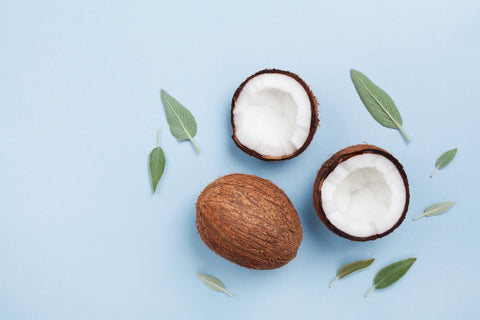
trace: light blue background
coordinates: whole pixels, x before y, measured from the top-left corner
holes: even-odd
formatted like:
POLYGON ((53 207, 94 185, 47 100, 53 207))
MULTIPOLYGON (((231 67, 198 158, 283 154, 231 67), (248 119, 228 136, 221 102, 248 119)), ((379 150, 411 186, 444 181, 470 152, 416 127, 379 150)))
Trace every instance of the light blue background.
POLYGON ((32 319, 323 319, 479 319, 480 214, 478 209, 480 85, 480 3, 476 1, 216 1, 2 1, 0 5, 0 319, 32 319), (244 269, 217 256, 202 243, 195 229, 195 200, 202 189, 216 177, 233 172, 253 173, 272 180, 288 194, 297 209, 304 227, 304 238, 296 259, 282 269, 261 272, 244 269), (411 184, 411 203, 407 218, 397 231, 383 239, 367 243, 352 243, 329 232, 316 216, 311 197, 313 180, 322 163, 340 148, 365 141, 390 150, 404 165, 411 184), (266 163, 250 158, 236 148, 230 138, 229 109, 233 91, 247 76, 269 66, 297 72, 311 87, 320 102, 320 127, 311 145, 299 158, 279 163, 266 163), (366 113, 347 73, 353 67, 364 72, 392 96, 404 117, 404 128, 414 141, 408 146, 397 131, 381 127, 366 113), (169 132, 158 92, 162 87, 186 105, 196 117, 199 129, 196 139, 203 152, 198 156, 189 143, 178 143, 169 132), (396 285, 363 299, 377 270, 389 263, 412 256, 419 258, 410 271, 396 285), (147 163, 148 152, 156 145, 156 129, 162 128, 161 144, 169 160, 156 195, 151 195, 147 163), (328 287, 338 268, 348 261, 372 257, 378 259, 370 269, 328 287), (446 215, 411 222, 430 203, 455 199, 455 207, 446 215), (210 291, 195 276, 196 272, 210 273, 222 279, 234 297, 210 291), (459 147, 457 158, 430 181, 428 177, 438 156, 445 150, 459 147))

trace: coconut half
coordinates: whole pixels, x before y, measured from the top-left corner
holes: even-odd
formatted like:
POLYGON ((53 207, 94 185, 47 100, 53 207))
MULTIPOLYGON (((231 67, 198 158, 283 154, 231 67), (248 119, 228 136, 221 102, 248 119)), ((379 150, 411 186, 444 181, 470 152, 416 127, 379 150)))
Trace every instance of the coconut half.
POLYGON ((291 72, 274 69, 267 69, 258 72, 246 79, 235 92, 232 100, 231 115, 231 120, 233 132, 233 140, 240 149, 250 155, 265 161, 276 161, 289 159, 297 156, 305 150, 312 140, 318 125, 318 118, 317 101, 307 84, 298 76, 291 72))
POLYGON ((409 203, 409 187, 406 174, 400 162, 385 150, 372 145, 354 145, 339 151, 323 164, 318 173, 314 186, 313 198, 315 207, 318 215, 326 227, 338 235, 351 240, 358 241, 374 240, 387 235, 397 228, 405 218, 409 203))

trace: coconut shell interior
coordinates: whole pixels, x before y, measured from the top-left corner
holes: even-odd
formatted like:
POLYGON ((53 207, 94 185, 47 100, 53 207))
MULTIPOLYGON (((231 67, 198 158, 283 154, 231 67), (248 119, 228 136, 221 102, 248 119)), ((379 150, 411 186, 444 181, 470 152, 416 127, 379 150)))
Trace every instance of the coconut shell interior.
POLYGON ((196 225, 200 236, 204 243, 214 252, 232 262, 247 268, 264 270, 279 268, 295 258, 303 236, 302 228, 299 217, 292 203, 282 190, 270 181, 256 176, 243 174, 231 174, 220 178, 208 185, 199 196, 196 206, 196 225))
POLYGON ((385 150, 373 145, 363 144, 351 146, 337 152, 323 164, 318 173, 314 184, 313 197, 314 205, 318 216, 328 229, 340 236, 353 241, 368 241, 377 239, 385 236, 389 234, 399 227, 405 218, 408 210, 409 200, 410 196, 407 176, 400 162, 395 157, 385 150), (323 183, 330 173, 341 163, 352 157, 366 153, 370 153, 379 154, 387 158, 395 165, 403 180, 406 192, 406 200, 404 209, 398 221, 389 229, 381 234, 377 234, 367 237, 357 237, 346 233, 339 229, 329 221, 323 208, 322 201, 322 187, 323 183))
POLYGON ((233 96, 231 106, 231 122, 233 133, 232 138, 237 146, 239 148, 244 152, 249 155, 264 161, 279 161, 293 158, 301 154, 308 147, 312 140, 319 124, 318 113, 318 103, 313 93, 309 87, 297 74, 287 71, 276 69, 264 69, 252 75, 242 82, 240 86, 236 90, 233 96), (244 87, 249 81, 255 77, 267 73, 274 73, 286 75, 296 80, 304 89, 309 97, 311 112, 310 130, 307 139, 301 147, 293 153, 279 157, 263 155, 249 148, 241 143, 236 136, 236 129, 234 121, 234 111, 237 100, 244 87))

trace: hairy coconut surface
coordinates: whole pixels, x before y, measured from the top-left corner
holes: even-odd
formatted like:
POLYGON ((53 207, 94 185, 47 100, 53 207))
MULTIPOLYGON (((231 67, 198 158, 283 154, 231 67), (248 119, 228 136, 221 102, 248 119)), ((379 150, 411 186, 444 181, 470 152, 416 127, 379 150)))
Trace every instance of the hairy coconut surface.
POLYGON ((409 199, 409 188, 407 176, 402 166, 398 160, 385 150, 372 145, 363 144, 348 147, 336 153, 321 166, 314 184, 313 197, 315 207, 318 215, 327 228, 342 237, 356 241, 363 241, 374 240, 387 235, 397 228, 405 218, 408 209, 409 199))
POLYGON ((230 261, 247 268, 256 269, 274 269, 285 265, 295 257, 303 236, 302 228, 298 214, 286 194, 278 187, 270 181, 256 176, 243 174, 231 174, 219 178, 207 186, 202 192, 198 198, 196 206, 196 225, 201 238, 208 247, 216 253, 230 261))
POLYGON ((233 132, 232 138, 237 146, 248 155, 267 161, 276 161, 289 159, 297 156, 305 150, 312 140, 318 126, 318 119, 317 100, 308 86, 299 76, 291 72, 275 69, 264 69, 247 78, 236 90, 232 99, 231 114, 231 121, 233 132))

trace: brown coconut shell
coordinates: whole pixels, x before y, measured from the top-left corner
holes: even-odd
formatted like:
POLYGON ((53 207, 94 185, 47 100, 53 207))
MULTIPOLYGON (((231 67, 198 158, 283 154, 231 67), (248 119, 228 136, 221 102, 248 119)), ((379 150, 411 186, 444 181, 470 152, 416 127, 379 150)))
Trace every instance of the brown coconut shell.
POLYGON ((301 154, 308 147, 312 140, 319 124, 318 113, 318 103, 313 93, 307 84, 297 74, 287 71, 276 69, 264 69, 252 75, 242 82, 240 86, 236 90, 233 96, 231 106, 231 122, 233 133, 232 138, 237 146, 239 148, 244 152, 249 155, 264 161, 279 161, 293 158, 301 154), (234 110, 239 96, 244 87, 249 81, 255 77, 267 73, 273 73, 282 74, 290 77, 297 81, 305 90, 309 98, 311 110, 311 118, 309 135, 303 145, 296 151, 290 154, 278 157, 263 155, 243 145, 236 137, 236 129, 234 121, 234 110))
POLYGON ((410 196, 407 176, 400 162, 391 154, 385 150, 373 145, 363 144, 351 146, 337 152, 323 164, 318 173, 314 184, 313 193, 313 200, 316 211, 320 219, 329 230, 340 236, 353 241, 368 241, 377 239, 386 236, 398 228, 405 218, 408 210, 410 196), (341 163, 352 157, 363 154, 368 153, 380 154, 390 160, 395 166, 399 172, 403 180, 406 191, 406 200, 405 207, 400 218, 395 225, 385 232, 366 237, 359 237, 353 236, 344 232, 339 229, 329 221, 323 209, 322 200, 322 187, 323 183, 330 173, 341 163))
POLYGON ((303 236, 302 228, 299 217, 293 205, 285 193, 278 187, 270 181, 256 176, 243 174, 230 174, 217 179, 206 187, 199 196, 196 206, 196 225, 201 238, 206 245, 217 254, 234 263, 247 268, 264 270, 279 268, 295 258, 303 236))

